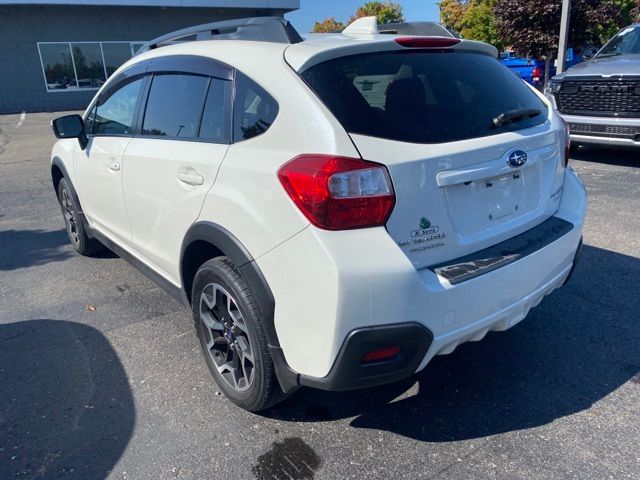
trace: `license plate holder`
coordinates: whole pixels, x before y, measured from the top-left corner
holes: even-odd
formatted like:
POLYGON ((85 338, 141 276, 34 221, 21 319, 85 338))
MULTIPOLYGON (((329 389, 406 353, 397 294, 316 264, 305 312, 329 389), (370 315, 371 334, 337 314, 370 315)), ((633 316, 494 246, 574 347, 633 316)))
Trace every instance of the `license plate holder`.
POLYGON ((481 204, 488 206, 488 219, 491 221, 497 221, 515 214, 523 204, 524 200, 524 171, 519 171, 510 174, 492 178, 484 181, 484 188, 481 188, 481 204))

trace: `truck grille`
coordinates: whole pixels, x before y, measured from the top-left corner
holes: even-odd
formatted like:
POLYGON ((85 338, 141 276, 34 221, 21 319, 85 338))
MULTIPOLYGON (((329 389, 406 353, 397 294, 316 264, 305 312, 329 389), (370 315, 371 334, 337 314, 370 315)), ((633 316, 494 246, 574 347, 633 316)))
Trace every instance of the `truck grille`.
POLYGON ((640 136, 640 126, 629 126, 607 125, 580 124, 576 123, 570 123, 569 128, 571 133, 580 135, 602 137, 612 137, 632 139, 637 141, 640 136))
POLYGON ((599 116, 634 117, 640 117, 640 80, 567 80, 563 81, 559 92, 555 93, 559 111, 564 114, 599 116))

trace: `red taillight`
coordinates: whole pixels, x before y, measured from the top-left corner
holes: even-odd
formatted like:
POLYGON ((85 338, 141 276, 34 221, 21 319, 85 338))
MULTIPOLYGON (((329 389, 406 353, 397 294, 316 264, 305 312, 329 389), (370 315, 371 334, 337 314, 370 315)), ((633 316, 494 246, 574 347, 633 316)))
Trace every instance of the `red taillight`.
POLYGON ((371 351, 365 354, 362 358, 362 363, 367 363, 378 362, 392 359, 394 357, 401 351, 400 347, 396 346, 391 346, 393 347, 388 347, 371 351))
POLYGON ((385 224, 395 204, 395 194, 386 168, 382 165, 360 159, 317 154, 310 154, 297 156, 281 167, 278 172, 278 176, 283 186, 295 204, 310 221, 318 227, 329 230, 341 230, 380 226, 385 224))
POLYGON ((570 157, 571 149, 571 145, 570 128, 568 122, 561 118, 564 126, 565 143, 563 163, 566 168, 568 164, 570 157))
POLYGON ((536 66, 534 68, 532 73, 533 81, 538 82, 541 80, 542 73, 540 68, 536 66))
POLYGON ((436 36, 432 37, 401 37, 394 40, 403 47, 414 48, 441 48, 454 46, 461 42, 460 39, 448 37, 439 37, 436 36))

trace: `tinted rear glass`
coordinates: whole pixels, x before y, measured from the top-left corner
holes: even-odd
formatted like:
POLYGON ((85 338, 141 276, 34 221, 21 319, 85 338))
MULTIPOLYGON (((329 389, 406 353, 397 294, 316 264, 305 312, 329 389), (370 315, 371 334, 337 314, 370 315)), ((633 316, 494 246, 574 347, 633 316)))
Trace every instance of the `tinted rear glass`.
POLYGON ((192 138, 196 135, 203 103, 208 87, 209 81, 208 77, 182 74, 162 74, 154 76, 149 94, 143 123, 142 132, 145 135, 164 136, 176 138, 192 138))
POLYGON ((234 102, 234 107, 233 138, 235 142, 250 139, 263 133, 273 124, 278 112, 278 104, 265 90, 242 73, 237 72, 236 81, 236 90, 234 102))
POLYGON ((337 58, 312 67, 300 74, 343 125, 348 132, 414 143, 440 143, 480 137, 521 129, 544 123, 548 114, 546 104, 519 79, 496 59, 483 54, 468 52, 436 52, 415 51, 411 52, 385 52, 365 54, 337 58), (502 113, 521 109, 539 109, 541 114, 533 118, 496 127, 491 120, 502 113))

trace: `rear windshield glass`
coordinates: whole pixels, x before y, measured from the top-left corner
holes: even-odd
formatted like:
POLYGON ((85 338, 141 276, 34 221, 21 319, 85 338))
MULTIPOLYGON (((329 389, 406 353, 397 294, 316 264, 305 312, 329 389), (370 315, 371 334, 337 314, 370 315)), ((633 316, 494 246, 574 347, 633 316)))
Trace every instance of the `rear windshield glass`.
POLYGON ((487 55, 472 52, 428 51, 382 52, 341 57, 314 66, 303 72, 302 77, 338 119, 348 132, 414 143, 442 143, 486 136, 526 128, 544 123, 548 115, 546 104, 519 79, 496 59, 487 55), (540 110, 540 115, 512 122, 505 122, 498 128, 492 120, 503 113, 523 109, 540 110))

